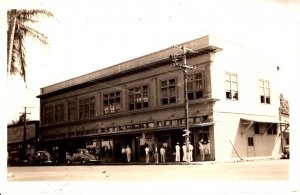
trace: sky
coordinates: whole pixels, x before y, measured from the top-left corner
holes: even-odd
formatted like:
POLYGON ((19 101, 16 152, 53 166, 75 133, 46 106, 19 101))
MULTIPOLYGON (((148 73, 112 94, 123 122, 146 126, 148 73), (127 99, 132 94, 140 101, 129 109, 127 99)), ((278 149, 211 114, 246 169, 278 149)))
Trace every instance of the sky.
POLYGON ((35 97, 40 94, 40 88, 132 59, 184 42, 207 35, 212 35, 221 39, 242 45, 248 49, 275 61, 280 67, 280 73, 283 79, 281 88, 284 95, 288 99, 292 97, 296 87, 295 83, 298 78, 295 73, 299 71, 300 51, 300 2, 291 0, 246 0, 242 1, 232 0, 223 1, 219 0, 204 1, 200 0, 144 1, 138 0, 82 1, 78 0, 26 1, 7 0, 1 3, 2 10, 8 8, 46 8, 54 14, 54 18, 42 18, 40 23, 34 27, 49 36, 49 45, 45 46, 29 38, 26 43, 26 56, 28 65, 27 72, 27 89, 21 78, 17 76, 7 76, 7 110, 6 117, 8 123, 18 119, 19 114, 24 111, 25 105, 30 114, 29 118, 33 120, 39 120, 39 99, 35 97))

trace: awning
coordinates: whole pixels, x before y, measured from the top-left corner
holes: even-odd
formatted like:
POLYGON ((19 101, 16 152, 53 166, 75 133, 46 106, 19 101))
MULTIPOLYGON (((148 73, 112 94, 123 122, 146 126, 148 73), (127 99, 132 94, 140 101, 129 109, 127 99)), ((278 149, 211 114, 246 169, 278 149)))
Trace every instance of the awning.
POLYGON ((200 127, 209 126, 213 126, 215 122, 205 122, 203 123, 191 124, 191 126, 195 126, 199 127, 200 125, 200 127))
MULTIPOLYGON (((272 119, 268 118, 263 120, 259 119, 261 120, 253 119, 248 119, 240 118, 241 124, 243 125, 247 125, 247 127, 240 132, 243 133, 245 132, 255 123, 272 124, 277 124, 282 126, 286 126, 286 129, 289 125, 289 123, 288 122, 280 121, 276 119, 272 119)), ((270 125, 269 129, 271 127, 270 125)))
POLYGON ((288 122, 280 121, 276 119, 266 119, 262 120, 252 119, 248 119, 240 118, 241 123, 247 125, 249 125, 251 123, 265 123, 280 124, 289 124, 288 122))

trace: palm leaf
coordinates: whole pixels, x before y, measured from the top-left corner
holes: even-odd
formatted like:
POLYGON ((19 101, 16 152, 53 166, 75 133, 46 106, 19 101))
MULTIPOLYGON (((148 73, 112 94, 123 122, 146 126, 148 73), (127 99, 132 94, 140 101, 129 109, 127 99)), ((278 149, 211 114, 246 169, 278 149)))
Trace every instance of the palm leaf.
POLYGON ((26 69, 25 46, 24 44, 26 36, 30 36, 34 38, 44 44, 48 44, 48 39, 45 34, 44 34, 29 26, 29 23, 37 23, 40 16, 52 17, 53 15, 52 13, 46 10, 35 10, 37 9, 28 10, 20 9, 22 10, 11 9, 13 10, 8 10, 7 15, 8 30, 7 31, 7 72, 10 74, 20 74, 26 84, 26 69))

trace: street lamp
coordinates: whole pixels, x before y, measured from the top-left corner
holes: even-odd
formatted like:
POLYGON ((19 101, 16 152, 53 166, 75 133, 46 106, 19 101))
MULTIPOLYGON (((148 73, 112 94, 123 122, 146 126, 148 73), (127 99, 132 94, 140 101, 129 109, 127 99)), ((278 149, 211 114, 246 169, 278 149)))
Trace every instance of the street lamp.
MULTIPOLYGON (((190 69, 195 69, 194 67, 190 66, 187 65, 186 62, 187 61, 186 56, 187 52, 196 53, 198 52, 196 51, 186 47, 184 45, 182 46, 173 46, 173 48, 181 48, 183 51, 182 57, 183 61, 183 64, 179 64, 177 61, 179 60, 179 55, 171 55, 170 58, 173 62, 173 66, 178 68, 182 70, 184 74, 184 92, 185 108, 185 112, 186 128, 183 130, 184 132, 183 136, 185 136, 185 141, 187 148, 188 153, 189 151, 189 146, 190 142, 189 137, 190 132, 189 127, 189 119, 188 115, 189 111, 188 94, 187 83, 187 70, 190 69)), ((188 154, 188 163, 190 163, 190 159, 188 154)))

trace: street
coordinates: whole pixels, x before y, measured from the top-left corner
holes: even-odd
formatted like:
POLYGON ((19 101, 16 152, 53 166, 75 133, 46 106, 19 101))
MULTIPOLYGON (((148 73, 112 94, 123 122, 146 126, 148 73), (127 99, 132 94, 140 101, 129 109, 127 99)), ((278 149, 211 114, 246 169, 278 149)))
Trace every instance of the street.
POLYGON ((227 163, 210 163, 195 165, 112 165, 98 165, 76 166, 43 166, 21 167, 8 167, 8 173, 7 177, 8 181, 180 181, 184 180, 199 181, 217 181, 256 180, 289 180, 289 160, 260 160, 258 161, 235 162, 227 163))
POLYGON ((161 164, 155 165, 99 165, 77 166, 43 166, 21 167, 8 167, 7 172, 7 182, 4 189, 5 194, 19 194, 20 192, 30 194, 98 194, 165 194, 200 194, 204 192, 207 194, 224 193, 224 192, 232 194, 242 192, 262 192, 271 194, 278 193, 285 194, 296 188, 289 180, 289 168, 290 170, 289 160, 272 160, 257 160, 253 161, 214 163, 210 162, 188 165, 161 164))

